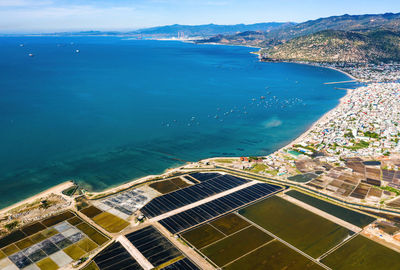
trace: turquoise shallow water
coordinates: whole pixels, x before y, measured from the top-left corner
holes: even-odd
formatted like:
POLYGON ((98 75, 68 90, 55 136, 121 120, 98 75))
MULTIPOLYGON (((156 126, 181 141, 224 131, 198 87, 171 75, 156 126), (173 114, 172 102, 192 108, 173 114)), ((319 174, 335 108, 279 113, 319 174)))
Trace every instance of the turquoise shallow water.
POLYGON ((252 49, 242 47, 199 45, 174 42, 124 40, 120 38, 102 37, 6 37, 0 39, 0 206, 5 206, 66 180, 73 179, 96 191, 150 174, 156 174, 185 161, 193 161, 213 156, 265 155, 288 143, 303 132, 323 114, 334 107, 345 92, 322 83, 349 79, 343 74, 332 70, 296 64, 280 63, 260 63, 256 56, 250 54, 252 49))

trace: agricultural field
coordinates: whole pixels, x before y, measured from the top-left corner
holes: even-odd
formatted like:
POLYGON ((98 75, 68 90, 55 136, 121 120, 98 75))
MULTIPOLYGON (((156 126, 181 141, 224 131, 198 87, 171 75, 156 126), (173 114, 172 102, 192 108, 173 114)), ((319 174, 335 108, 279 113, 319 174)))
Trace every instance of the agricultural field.
POLYGON ((156 182, 149 185, 149 186, 162 194, 164 194, 180 189, 190 186, 187 182, 178 177, 168 180, 156 182))
POLYGON ((350 270, 354 269, 363 270, 374 270, 379 269, 392 270, 399 269, 400 254, 367 238, 363 236, 359 235, 348 242, 323 259, 322 262, 329 267, 333 269, 344 270, 350 270))
POLYGON ((337 224, 298 206, 278 197, 274 196, 239 211, 239 214, 252 221, 287 242, 314 258, 317 258, 341 242, 354 233, 349 230, 342 227, 337 224))
POLYGON ((56 269, 61 268, 67 265, 71 262, 78 260, 105 243, 110 239, 102 234, 90 225, 78 217, 73 213, 69 211, 34 223, 12 233, 12 234, 0 239, 0 269, 56 269))
POLYGON ((228 236, 225 238, 202 249, 200 251, 217 265, 221 267, 255 249, 267 243, 273 239, 273 238, 259 229, 251 225, 250 227, 228 236))
POLYGON ((234 262, 223 268, 229 270, 265 270, 263 269, 276 270, 286 269, 295 270, 320 270, 324 269, 319 265, 313 262, 277 240, 273 240, 271 243, 267 244, 234 262))
POLYGON ((235 214, 229 214, 225 216, 218 219, 214 221, 210 222, 210 224, 221 232, 227 235, 229 235, 237 231, 247 227, 251 224, 249 223, 235 214))
POLYGON ((106 230, 111 233, 115 233, 119 232, 125 228, 130 225, 130 223, 122 219, 107 212, 104 212, 94 217, 93 220, 95 223, 99 225, 106 230))
POLYGON ((354 211, 334 204, 324 201, 295 190, 291 190, 285 193, 285 194, 290 196, 294 198, 317 208, 323 211, 341 219, 361 228, 362 228, 376 220, 371 216, 354 211))
POLYGON ((196 248, 199 253, 208 258, 216 267, 224 269, 250 270, 257 269, 322 269, 319 265, 298 253, 275 239, 266 233, 249 223, 238 215, 233 213, 203 225, 181 234, 181 238, 196 248))
POLYGON ((84 214, 90 218, 97 224, 103 228, 107 231, 111 233, 115 233, 119 232, 125 228, 130 225, 130 223, 108 212, 103 211, 99 209, 94 206, 90 206, 88 207, 80 210, 80 212, 84 214))
POLYGON ((250 226, 250 224, 235 214, 229 214, 225 216, 209 223, 203 225, 187 232, 181 235, 197 249, 200 249, 225 237, 237 231, 250 226))
POLYGON ((189 231, 183 234, 182 235, 184 239, 185 239, 195 247, 198 249, 202 249, 201 248, 217 241, 225 237, 225 235, 209 224, 205 224, 195 229, 189 231))

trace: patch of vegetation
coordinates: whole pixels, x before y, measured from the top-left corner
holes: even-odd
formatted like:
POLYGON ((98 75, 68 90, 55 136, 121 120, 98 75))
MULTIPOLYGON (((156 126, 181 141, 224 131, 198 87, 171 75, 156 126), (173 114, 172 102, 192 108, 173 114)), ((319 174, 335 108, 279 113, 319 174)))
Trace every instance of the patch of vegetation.
POLYGON ((259 163, 255 165, 251 170, 253 172, 258 173, 267 169, 269 167, 263 164, 259 163))
POLYGON ((347 132, 349 133, 345 133, 344 136, 346 138, 354 138, 354 134, 353 136, 352 132, 347 132))
POLYGON ((50 202, 47 200, 42 200, 41 203, 40 208, 46 209, 50 207, 50 202))
POLYGON ((277 176, 278 172, 277 170, 268 170, 265 172, 271 175, 276 176, 277 176))
POLYGON ((248 158, 249 162, 251 162, 256 161, 260 159, 260 157, 253 156, 248 158))
POLYGON ((214 161, 218 163, 222 163, 229 164, 233 163, 234 160, 230 159, 215 159, 214 161))
POLYGON ((356 143, 352 146, 351 146, 344 147, 351 150, 357 150, 367 148, 369 147, 370 143, 366 142, 362 140, 360 142, 356 143))
POLYGON ((14 221, 10 223, 9 223, 4 226, 8 231, 12 231, 14 229, 18 227, 19 223, 19 221, 14 221))
POLYGON ((378 139, 380 137, 379 134, 378 134, 374 132, 373 132, 368 131, 364 133, 365 138, 366 137, 378 139))
POLYGON ((400 190, 397 189, 389 186, 383 186, 379 187, 379 188, 385 191, 387 191, 392 192, 396 194, 396 196, 399 196, 400 194, 400 190))

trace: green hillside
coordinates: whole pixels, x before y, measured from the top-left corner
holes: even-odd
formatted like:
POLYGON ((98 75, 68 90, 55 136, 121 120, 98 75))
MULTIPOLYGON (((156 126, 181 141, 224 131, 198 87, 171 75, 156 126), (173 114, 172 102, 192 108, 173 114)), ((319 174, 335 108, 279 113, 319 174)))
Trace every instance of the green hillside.
POLYGON ((276 61, 299 61, 322 62, 348 62, 355 63, 378 62, 400 61, 400 32, 396 32, 387 30, 380 30, 364 32, 358 32, 331 30, 327 30, 316 33, 295 38, 285 43, 261 50, 261 56, 263 60, 276 61))

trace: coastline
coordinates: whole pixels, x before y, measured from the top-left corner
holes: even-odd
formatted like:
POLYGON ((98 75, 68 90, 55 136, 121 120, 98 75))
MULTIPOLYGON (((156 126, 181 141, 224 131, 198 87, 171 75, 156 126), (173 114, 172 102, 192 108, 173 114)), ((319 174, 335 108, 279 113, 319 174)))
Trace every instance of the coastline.
MULTIPOLYGON (((178 167, 168 168, 162 173, 157 175, 149 175, 144 177, 132 179, 122 184, 110 187, 101 191, 97 192, 92 192, 88 191, 88 193, 92 194, 91 198, 93 198, 101 194, 105 194, 110 193, 110 194, 119 192, 123 190, 128 189, 135 185, 138 185, 151 179, 167 177, 168 175, 178 171, 186 166, 188 164, 184 164, 178 167)), ((0 214, 3 214, 14 208, 18 207, 24 204, 30 203, 40 198, 48 195, 52 193, 60 194, 64 190, 73 185, 73 182, 68 181, 52 187, 39 193, 4 208, 0 210, 0 214)), ((293 140, 288 144, 280 148, 275 151, 270 153, 270 155, 279 152, 288 147, 301 141, 308 136, 309 132, 317 125, 325 121, 333 111, 335 111, 339 106, 343 104, 345 100, 348 96, 350 92, 349 90, 346 90, 346 94, 341 98, 336 106, 327 112, 314 122, 299 136, 293 140)), ((310 65, 315 67, 319 67, 331 69, 342 73, 352 79, 359 81, 358 79, 347 73, 337 68, 320 66, 307 63, 295 63, 297 64, 306 65, 310 65)), ((234 159, 240 157, 212 157, 204 159, 193 162, 194 164, 215 159, 233 158, 234 159)), ((227 45, 230 46, 241 46, 239 45, 227 45)), ((217 45, 223 45, 222 43, 217 45)))
POLYGON ((22 205, 32 203, 37 200, 53 193, 54 194, 61 194, 62 191, 74 185, 72 181, 67 181, 52 187, 32 196, 23 200, 13 204, 4 208, 0 209, 0 215, 5 213, 15 208, 22 206, 22 205))
MULTIPOLYGON (((332 112, 334 112, 337 108, 343 104, 350 93, 351 90, 347 89, 345 95, 341 98, 339 100, 338 104, 333 108, 320 117, 320 118, 310 125, 305 132, 295 139, 288 144, 274 152, 275 153, 276 153, 301 141, 306 138, 311 131, 312 130, 319 124, 320 124, 326 120, 332 112)), ((325 68, 337 71, 345 75, 354 80, 359 82, 360 80, 356 78, 350 74, 337 68, 331 67, 327 67, 305 63, 298 63, 296 64, 312 65, 310 66, 325 68)))
MULTIPOLYGON (((164 172, 156 175, 148 175, 143 177, 131 179, 123 183, 108 187, 106 189, 96 192, 88 191, 87 193, 93 194, 94 196, 106 193, 115 193, 133 186, 150 180, 151 179, 165 177, 172 172, 178 171, 187 165, 187 163, 179 166, 165 169, 164 172)), ((60 192, 68 187, 66 187, 60 191, 60 186, 71 182, 66 182, 52 187, 39 193, 1 209, 0 210, 0 215, 12 209, 27 203, 34 201, 51 193, 62 193, 60 192)), ((340 106, 349 93, 347 89, 346 95, 341 98, 336 106, 327 112, 314 122, 299 136, 286 145, 270 153, 269 155, 276 153, 305 138, 313 128, 313 127, 326 119, 330 113, 340 106)), ((256 49, 260 49, 259 47, 240 45, 213 43, 206 43, 196 44, 193 40, 161 39, 154 39, 161 41, 179 41, 185 43, 193 43, 197 45, 209 45, 252 48, 256 49)), ((293 63, 301 65, 309 65, 315 67, 320 67, 334 70, 346 75, 350 78, 358 81, 360 81, 348 73, 336 68, 322 66, 310 63, 296 62, 287 62, 289 63, 293 63)), ((238 158, 240 157, 212 157, 192 162, 193 164, 208 160, 224 158, 238 158)), ((248 52, 255 56, 259 55, 253 52, 248 52)))

